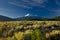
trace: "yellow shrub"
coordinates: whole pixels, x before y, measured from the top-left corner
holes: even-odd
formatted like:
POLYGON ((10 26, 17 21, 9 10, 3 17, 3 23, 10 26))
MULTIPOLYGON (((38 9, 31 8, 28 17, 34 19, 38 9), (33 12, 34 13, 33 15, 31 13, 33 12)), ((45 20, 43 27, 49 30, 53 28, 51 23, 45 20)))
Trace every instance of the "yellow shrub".
POLYGON ((24 36, 24 33, 22 32, 17 32, 19 33, 15 33, 14 35, 17 40, 23 40, 24 36))

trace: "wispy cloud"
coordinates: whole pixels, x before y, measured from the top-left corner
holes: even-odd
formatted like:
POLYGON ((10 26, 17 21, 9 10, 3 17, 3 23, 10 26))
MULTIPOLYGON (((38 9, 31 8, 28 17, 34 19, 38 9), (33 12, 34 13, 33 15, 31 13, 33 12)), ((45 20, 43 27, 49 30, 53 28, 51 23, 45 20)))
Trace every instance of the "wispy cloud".
POLYGON ((4 8, 0 8, 0 13, 8 12, 9 10, 10 9, 4 8))
POLYGON ((60 17, 60 9, 54 9, 50 11, 53 13, 55 14, 53 15, 59 15, 60 17))
POLYGON ((8 16, 5 14, 9 14, 7 13, 9 9, 5 8, 0 8, 0 15, 8 16))
POLYGON ((24 8, 31 8, 36 6, 39 7, 37 6, 41 7, 45 7, 44 3, 45 4, 46 1, 47 3, 47 0, 21 0, 19 1, 15 0, 17 1, 7 2, 10 4, 17 6, 24 8))
POLYGON ((42 4, 48 0, 31 0, 37 3, 42 4))
POLYGON ((32 8, 24 4, 17 1, 18 2, 8 2, 11 4, 19 7, 26 8, 32 8))
POLYGON ((55 0, 56 3, 59 7, 60 5, 60 1, 59 0, 55 0))
POLYGON ((0 8, 0 11, 6 10, 7 11, 9 10, 5 8, 0 8))

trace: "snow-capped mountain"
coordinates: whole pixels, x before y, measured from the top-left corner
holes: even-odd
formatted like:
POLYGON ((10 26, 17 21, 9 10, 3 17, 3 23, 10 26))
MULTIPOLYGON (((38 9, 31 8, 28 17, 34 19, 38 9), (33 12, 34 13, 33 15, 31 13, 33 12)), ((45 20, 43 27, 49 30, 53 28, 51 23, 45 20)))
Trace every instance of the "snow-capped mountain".
POLYGON ((12 18, 1 15, 0 16, 0 21, 14 21, 25 20, 39 20, 44 21, 47 20, 45 21, 49 20, 51 21, 51 20, 55 21, 53 20, 59 20, 60 22, 60 16, 59 16, 52 18, 48 19, 50 18, 44 18, 37 15, 25 14, 27 15, 25 15, 22 17, 16 18, 12 18))
POLYGON ((17 20, 35 20, 40 19, 42 18, 36 15, 32 15, 28 13, 28 14, 25 15, 25 16, 17 18, 17 20))
POLYGON ((28 14, 25 15, 25 17, 30 16, 29 12, 28 14))

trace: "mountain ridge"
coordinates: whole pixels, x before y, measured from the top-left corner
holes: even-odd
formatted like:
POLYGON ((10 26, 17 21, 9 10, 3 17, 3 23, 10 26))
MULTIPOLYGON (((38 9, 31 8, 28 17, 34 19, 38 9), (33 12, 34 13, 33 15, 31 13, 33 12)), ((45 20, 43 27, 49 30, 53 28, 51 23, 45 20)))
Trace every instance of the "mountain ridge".
POLYGON ((0 15, 0 21, 16 21, 27 20, 35 20, 46 21, 60 21, 60 16, 57 16, 53 18, 45 18, 37 16, 26 16, 15 18, 11 18, 6 16, 0 15))
POLYGON ((11 18, 6 16, 0 15, 0 21, 9 21, 13 19, 11 18))

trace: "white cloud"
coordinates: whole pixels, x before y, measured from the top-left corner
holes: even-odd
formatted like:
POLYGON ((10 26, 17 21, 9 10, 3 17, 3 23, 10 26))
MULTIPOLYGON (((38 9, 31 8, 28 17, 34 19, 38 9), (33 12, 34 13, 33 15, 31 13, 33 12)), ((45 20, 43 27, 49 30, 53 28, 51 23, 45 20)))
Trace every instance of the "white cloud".
POLYGON ((24 2, 30 2, 30 0, 21 0, 24 2))
POLYGON ((56 4, 60 6, 60 1, 59 0, 55 0, 56 4))
POLYGON ((0 11, 4 11, 2 10, 7 11, 9 10, 5 8, 0 8, 0 11))
POLYGON ((22 3, 16 2, 9 2, 9 4, 10 4, 23 8, 32 8, 22 3))
POLYGON ((54 9, 50 11, 53 13, 55 14, 53 15, 59 15, 60 17, 60 9, 54 9))
POLYGON ((0 13, 4 13, 9 11, 9 9, 5 8, 0 8, 0 13))
POLYGON ((17 1, 7 2, 10 4, 17 6, 24 8, 31 8, 37 6, 41 7, 45 7, 44 3, 45 4, 46 1, 47 3, 47 0, 21 0, 19 1, 15 0, 17 1))
POLYGON ((37 3, 42 4, 48 0, 32 0, 37 3))

